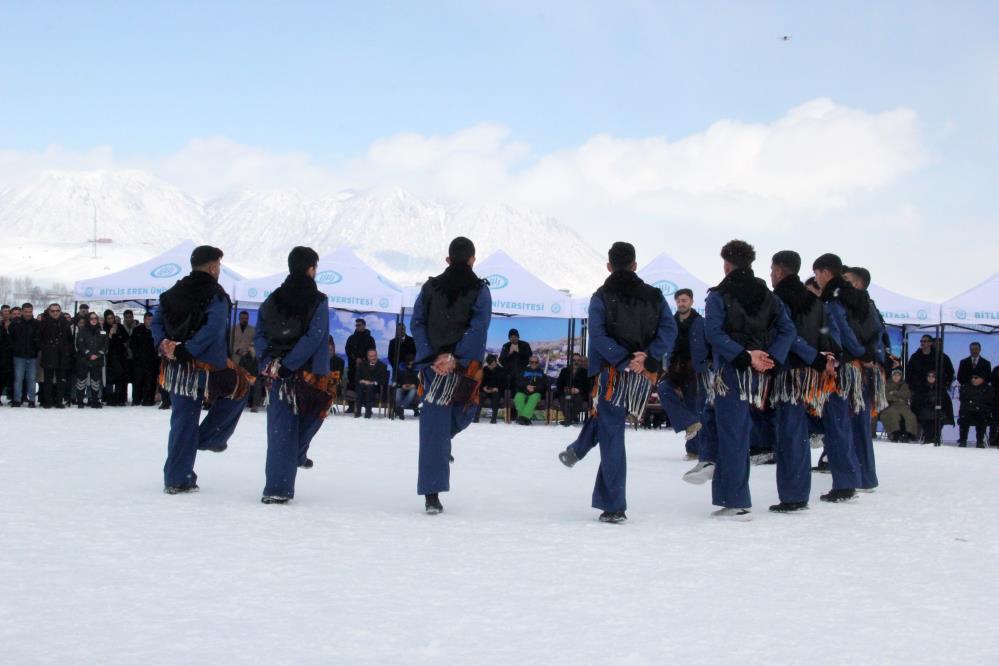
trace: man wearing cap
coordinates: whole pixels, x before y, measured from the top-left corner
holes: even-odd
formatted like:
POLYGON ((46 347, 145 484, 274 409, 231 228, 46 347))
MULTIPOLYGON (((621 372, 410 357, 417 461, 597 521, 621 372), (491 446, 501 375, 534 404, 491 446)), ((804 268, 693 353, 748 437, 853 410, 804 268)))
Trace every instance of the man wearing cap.
POLYGON ((171 422, 168 440, 168 453, 164 469, 164 492, 171 494, 195 492, 199 490, 194 465, 198 450, 225 451, 229 437, 234 431, 245 403, 245 398, 237 400, 220 397, 215 399, 200 426, 199 421, 208 381, 208 369, 225 369, 227 364, 226 330, 231 304, 229 297, 218 283, 223 253, 219 248, 198 245, 191 254, 192 272, 160 296, 160 305, 152 320, 153 337, 159 351, 165 359, 163 386, 170 395, 171 407, 171 422))
POLYGON ((530 359, 533 354, 530 344, 520 339, 519 329, 511 328, 508 333, 508 342, 503 344, 499 358, 499 363, 503 368, 507 376, 508 388, 513 396, 517 392, 518 382, 524 370, 528 367, 530 359))
POLYGON ((491 315, 491 297, 487 282, 474 274, 475 246, 467 237, 457 237, 450 243, 444 273, 426 280, 414 304, 411 327, 417 351, 415 367, 420 371, 424 394, 419 427, 419 466, 417 493, 425 497, 425 510, 429 515, 444 511, 438 493, 449 491, 451 439, 468 426, 477 413, 478 390, 482 377, 481 367, 491 315))
POLYGON ((969 383, 960 386, 959 431, 959 447, 966 447, 968 436, 971 426, 975 426, 976 442, 977 448, 985 448, 986 432, 990 419, 992 407, 994 388, 987 385, 988 377, 984 367, 972 369, 969 383))

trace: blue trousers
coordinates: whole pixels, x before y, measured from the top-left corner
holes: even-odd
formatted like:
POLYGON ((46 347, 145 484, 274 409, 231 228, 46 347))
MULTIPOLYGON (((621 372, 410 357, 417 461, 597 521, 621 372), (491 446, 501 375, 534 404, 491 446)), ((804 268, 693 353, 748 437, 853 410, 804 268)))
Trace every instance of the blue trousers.
POLYGON ((218 399, 212 405, 203 421, 199 424, 202 407, 204 388, 202 384, 196 399, 171 392, 171 425, 168 440, 168 453, 164 469, 164 485, 169 486, 181 486, 194 484, 198 478, 193 469, 198 449, 218 448, 227 443, 236 427, 247 399, 238 400, 218 399))
POLYGON ((626 474, 627 470, 625 444, 625 430, 626 408, 617 407, 605 400, 601 391, 596 418, 588 417, 577 439, 570 445, 577 458, 581 459, 598 444, 600 449, 600 461, 592 497, 591 507, 609 512, 625 511, 627 507, 626 496, 626 474))
POLYGON ((775 450, 776 473, 779 501, 791 503, 808 501, 811 487, 811 453, 807 410, 803 404, 780 403, 776 409, 777 442, 775 450))
POLYGON ((22 402, 25 380, 27 383, 27 401, 34 402, 36 398, 37 372, 36 358, 13 357, 14 367, 14 376, 13 401, 18 403, 22 402))
POLYGON ((715 401, 715 413, 718 437, 718 446, 716 466, 712 482, 712 501, 714 505, 730 508, 751 508, 751 499, 749 485, 749 453, 752 424, 749 402, 740 399, 736 371, 730 366, 726 366, 721 370, 723 378, 729 389, 727 395, 717 395, 715 401))
POLYGON ((833 480, 833 490, 860 488, 861 479, 859 466, 852 438, 852 434, 850 406, 841 395, 831 395, 824 408, 822 418, 822 426, 824 433, 825 450, 833 480))
POLYGON ((716 463, 718 454, 718 437, 715 408, 706 404, 700 414, 702 428, 697 437, 698 447, 698 458, 699 462, 709 462, 716 463))
MULTIPOLYGON (((675 433, 682 433, 690 426, 699 421, 698 414, 698 399, 697 382, 693 381, 682 387, 683 397, 678 396, 676 392, 677 386, 668 378, 656 385, 661 404, 675 433)), ((698 453, 697 437, 693 439, 686 442, 686 449, 688 453, 698 453)))
POLYGON ((865 386, 863 392, 864 406, 859 414, 851 414, 852 436, 853 445, 860 470, 860 484, 857 488, 872 489, 878 487, 878 480, 876 472, 875 457, 871 429, 870 406, 873 400, 873 395, 870 387, 865 386))
POLYGON ((763 411, 752 409, 750 413, 752 424, 752 428, 750 438, 750 448, 757 449, 772 450, 776 448, 777 436, 777 423, 775 410, 767 409, 763 411))
MULTIPOLYGON (((419 466, 417 488, 417 494, 424 495, 449 491, 450 459, 452 438, 470 424, 477 411, 476 405, 460 405, 442 406, 424 402, 421 408, 419 428, 419 466)), ((433 370, 426 368, 422 371, 424 386, 429 386, 433 379, 433 370)))
POLYGON ((276 381, 272 384, 267 412, 267 449, 265 469, 266 480, 263 495, 268 496, 293 498, 298 465, 305 459, 310 443, 321 427, 322 420, 312 415, 294 414, 291 407, 277 396, 281 381, 276 381))

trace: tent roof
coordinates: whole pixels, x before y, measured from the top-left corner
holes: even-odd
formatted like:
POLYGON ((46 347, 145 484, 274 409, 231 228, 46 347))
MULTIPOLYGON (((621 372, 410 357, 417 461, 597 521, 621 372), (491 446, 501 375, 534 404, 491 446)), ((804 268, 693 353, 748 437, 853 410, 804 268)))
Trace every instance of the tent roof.
MULTIPOLYGON (((319 258, 316 280, 318 288, 329 297, 330 308, 362 312, 398 313, 402 305, 402 292, 399 287, 378 273, 364 262, 349 248, 341 247, 319 258)), ((236 285, 235 298, 241 303, 262 303, 285 279, 287 272, 281 272, 254 279, 241 281, 236 285)))
POLYGON ((941 308, 941 317, 944 322, 950 324, 999 326, 999 273, 996 273, 978 285, 944 302, 941 308))
POLYGON ((554 318, 572 318, 572 309, 569 295, 551 287, 531 273, 500 249, 476 265, 476 273, 489 281, 493 304, 493 313, 499 314, 554 318))
POLYGON ((636 272, 645 282, 660 289, 669 302, 672 309, 672 295, 680 289, 689 288, 694 292, 694 309, 700 313, 704 314, 704 306, 709 286, 691 273, 666 253, 662 253, 636 272))
MULTIPOLYGON (((101 276, 76 282, 74 286, 74 298, 112 301, 158 301, 160 294, 174 285, 178 280, 189 272, 190 254, 197 245, 193 240, 184 240, 179 244, 157 256, 128 268, 101 276)), ((220 283, 230 296, 235 293, 235 284, 243 277, 223 264, 220 283)))
POLYGON ((935 303, 909 297, 871 283, 868 289, 869 295, 875 302, 886 324, 899 326, 903 325, 932 326, 940 323, 940 305, 935 303))

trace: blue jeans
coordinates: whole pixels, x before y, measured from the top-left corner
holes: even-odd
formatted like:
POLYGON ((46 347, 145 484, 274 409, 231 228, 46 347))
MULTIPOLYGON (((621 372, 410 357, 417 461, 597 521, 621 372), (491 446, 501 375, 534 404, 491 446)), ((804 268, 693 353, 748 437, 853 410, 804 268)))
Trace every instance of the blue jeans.
POLYGON ((410 389, 396 388, 395 393, 395 407, 400 410, 406 409, 411 407, 415 401, 417 396, 417 389, 415 388, 410 389))
POLYGON ((18 403, 22 402, 23 394, 23 386, 26 379, 27 381, 27 400, 34 403, 36 396, 37 370, 35 358, 14 357, 13 358, 14 364, 14 379, 13 400, 18 403))

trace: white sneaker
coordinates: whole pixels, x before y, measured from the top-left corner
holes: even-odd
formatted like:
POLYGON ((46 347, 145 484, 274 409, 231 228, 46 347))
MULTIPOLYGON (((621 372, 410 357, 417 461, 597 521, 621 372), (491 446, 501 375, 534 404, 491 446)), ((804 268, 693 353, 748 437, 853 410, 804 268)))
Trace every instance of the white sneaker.
POLYGON ((814 434, 810 436, 810 444, 812 449, 819 449, 824 448, 824 438, 822 434, 814 434))
POLYGON ((715 466, 714 462, 702 461, 697 464, 682 476, 682 480, 691 484, 700 485, 712 480, 714 472, 715 466))
POLYGON ((869 494, 875 492, 875 488, 858 488, 857 487, 856 492, 861 493, 865 493, 869 494))
POLYGON ((752 520, 752 514, 750 509, 746 508, 722 508, 711 513, 711 517, 715 518, 733 520, 743 522, 747 522, 752 520))
POLYGON ((690 441, 696 437, 698 433, 702 428, 702 424, 700 422, 696 422, 685 429, 685 441, 690 441))

